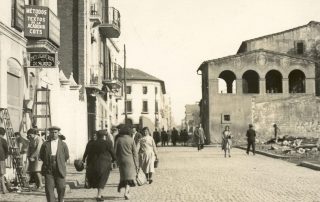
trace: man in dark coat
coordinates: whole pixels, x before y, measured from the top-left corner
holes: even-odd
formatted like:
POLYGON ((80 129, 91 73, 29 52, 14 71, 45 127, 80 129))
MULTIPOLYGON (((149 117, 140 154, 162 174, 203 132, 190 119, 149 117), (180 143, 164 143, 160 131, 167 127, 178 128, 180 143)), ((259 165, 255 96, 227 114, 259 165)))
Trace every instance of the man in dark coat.
POLYGON ((153 138, 155 142, 156 146, 157 146, 157 145, 161 140, 160 134, 158 130, 157 129, 156 127, 155 130, 153 133, 153 138))
POLYGON ((176 146, 176 144, 179 139, 179 133, 174 126, 172 132, 172 137, 171 138, 173 146, 176 146))
POLYGON ((4 136, 6 132, 4 128, 2 127, 0 127, 0 189, 4 195, 6 191, 4 176, 6 173, 6 165, 5 161, 8 157, 8 151, 9 153, 7 141, 4 138, 4 136))
POLYGON ((254 129, 253 130, 253 125, 251 124, 249 124, 249 129, 248 129, 246 134, 247 140, 247 150, 246 152, 248 156, 249 154, 250 148, 252 145, 252 151, 254 156, 255 154, 255 141, 256 133, 254 129))
POLYGON ((40 158, 43 162, 41 171, 45 178, 45 187, 46 197, 48 202, 55 202, 54 188, 56 187, 58 195, 58 202, 64 202, 65 187, 66 167, 66 162, 69 158, 69 153, 68 148, 65 142, 59 139, 59 134, 60 128, 56 126, 51 126, 53 127, 49 128, 50 136, 49 140, 44 143, 43 144, 40 151, 40 158))
POLYGON ((162 146, 166 146, 165 145, 168 140, 168 135, 166 131, 165 131, 163 127, 161 133, 161 138, 162 146))

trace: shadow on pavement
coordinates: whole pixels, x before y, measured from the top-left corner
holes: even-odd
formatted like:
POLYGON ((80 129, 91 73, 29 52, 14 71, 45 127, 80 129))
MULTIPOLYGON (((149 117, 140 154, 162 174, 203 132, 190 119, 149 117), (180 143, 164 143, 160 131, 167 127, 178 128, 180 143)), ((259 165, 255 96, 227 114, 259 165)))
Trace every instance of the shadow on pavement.
MULTIPOLYGON (((93 202, 97 201, 95 197, 89 197, 87 198, 66 198, 65 197, 64 202, 93 202)), ((122 200, 125 198, 121 197, 110 196, 108 197, 109 196, 105 196, 103 197, 104 201, 113 200, 122 200)))

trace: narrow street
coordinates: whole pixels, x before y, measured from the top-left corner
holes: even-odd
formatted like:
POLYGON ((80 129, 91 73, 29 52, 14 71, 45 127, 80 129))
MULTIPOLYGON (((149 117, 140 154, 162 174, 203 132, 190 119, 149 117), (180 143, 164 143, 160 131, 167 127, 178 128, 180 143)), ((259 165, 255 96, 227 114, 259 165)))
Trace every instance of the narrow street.
MULTIPOLYGON (((318 172, 307 168, 297 166, 287 162, 259 155, 253 156, 247 156, 243 150, 233 149, 231 158, 224 158, 220 149, 215 147, 207 147, 203 150, 199 152, 195 148, 189 147, 169 147, 163 148, 159 147, 159 154, 160 162, 152 184, 131 189, 131 197, 130 201, 191 201, 260 201, 272 202, 295 201, 320 201, 320 176, 318 172)), ((124 201, 123 193, 119 194, 117 191, 117 185, 119 177, 118 171, 114 170, 111 174, 107 185, 103 193, 105 197, 105 201, 124 201)), ((82 189, 72 189, 66 195, 65 201, 95 201, 96 190, 82 189)), ((0 201, 45 201, 44 192, 34 192, 36 193, 12 194, 1 195, 0 201)), ((77 179, 83 184, 84 175, 76 172, 70 165, 69 172, 67 177, 68 181, 77 179)))

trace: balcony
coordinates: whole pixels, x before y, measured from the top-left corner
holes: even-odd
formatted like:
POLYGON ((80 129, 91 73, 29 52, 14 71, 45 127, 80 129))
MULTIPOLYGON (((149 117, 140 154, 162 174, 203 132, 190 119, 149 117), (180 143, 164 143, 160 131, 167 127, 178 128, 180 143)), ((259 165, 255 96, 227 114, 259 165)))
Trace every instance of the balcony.
POLYGON ((98 90, 100 90, 102 85, 101 81, 101 77, 99 76, 100 74, 100 65, 94 65, 90 66, 90 74, 86 87, 89 88, 94 88, 98 90))
POLYGON ((107 38, 118 38, 120 35, 120 12, 116 9, 112 7, 109 7, 108 10, 108 19, 104 19, 103 23, 99 25, 99 29, 102 35, 107 38))
POLYGON ((101 13, 102 14, 100 10, 98 10, 99 6, 98 4, 91 4, 90 9, 89 17, 91 24, 92 22, 92 27, 94 27, 102 23, 102 17, 101 13))

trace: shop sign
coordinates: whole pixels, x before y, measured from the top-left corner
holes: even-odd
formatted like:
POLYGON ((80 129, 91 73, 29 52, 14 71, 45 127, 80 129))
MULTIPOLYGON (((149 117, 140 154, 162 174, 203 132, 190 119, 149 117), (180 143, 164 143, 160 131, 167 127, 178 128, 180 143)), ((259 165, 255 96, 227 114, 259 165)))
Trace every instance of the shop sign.
POLYGON ((24 8, 25 4, 24 0, 14 0, 13 7, 13 18, 12 22, 13 22, 12 26, 15 28, 20 32, 24 30, 24 8))
POLYGON ((48 34, 48 25, 49 9, 46 7, 38 6, 26 5, 25 8, 25 21, 24 19, 25 24, 24 25, 25 29, 24 31, 25 37, 42 38, 47 38, 48 34))
POLYGON ((57 58, 55 53, 36 52, 31 52, 30 54, 29 52, 29 60, 30 64, 27 66, 30 68, 53 68, 57 66, 57 58))

